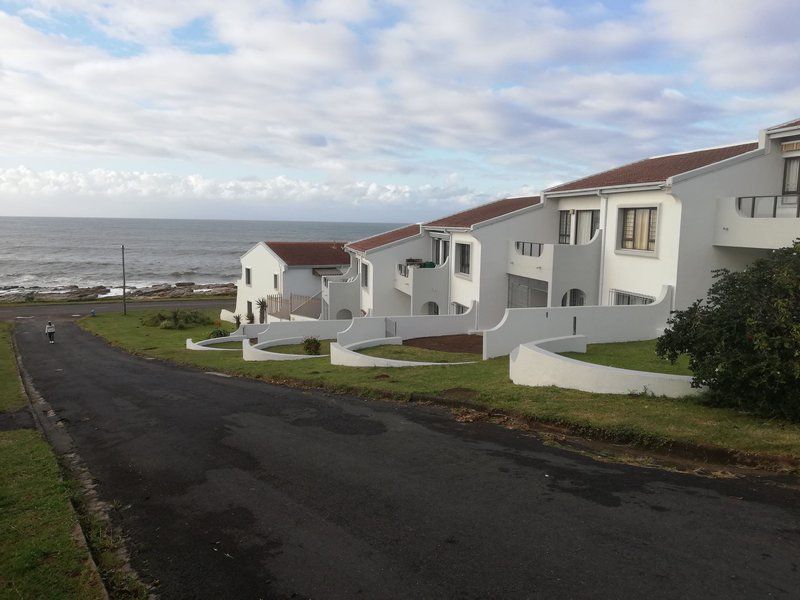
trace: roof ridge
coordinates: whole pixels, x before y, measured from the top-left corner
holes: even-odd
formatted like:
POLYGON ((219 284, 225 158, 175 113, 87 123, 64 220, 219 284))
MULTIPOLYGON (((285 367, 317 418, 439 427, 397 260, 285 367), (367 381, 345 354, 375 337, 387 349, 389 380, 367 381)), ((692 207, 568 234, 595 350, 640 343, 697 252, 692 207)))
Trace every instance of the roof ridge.
POLYGON ((654 155, 641 160, 649 160, 673 156, 702 152, 736 147, 756 143, 757 143, 757 140, 750 140, 731 144, 726 144, 708 147, 692 150, 661 154, 662 155, 654 155))

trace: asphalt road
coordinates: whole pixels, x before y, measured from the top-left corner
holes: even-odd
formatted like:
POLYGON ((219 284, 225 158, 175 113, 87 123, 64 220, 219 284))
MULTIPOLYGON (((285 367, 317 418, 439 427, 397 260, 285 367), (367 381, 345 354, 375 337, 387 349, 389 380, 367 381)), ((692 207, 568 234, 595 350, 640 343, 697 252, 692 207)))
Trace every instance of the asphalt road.
POLYGON ((446 411, 302 391, 170 366, 126 355, 66 322, 59 327, 56 345, 46 344, 41 319, 19 322, 16 336, 24 362, 37 388, 61 418, 96 482, 100 497, 120 507, 115 517, 129 537, 134 566, 147 579, 161 581, 157 591, 162 598, 727 598, 797 598, 800 591, 800 494, 757 480, 717 480, 597 461, 543 444, 532 436, 491 425, 456 423, 446 411))

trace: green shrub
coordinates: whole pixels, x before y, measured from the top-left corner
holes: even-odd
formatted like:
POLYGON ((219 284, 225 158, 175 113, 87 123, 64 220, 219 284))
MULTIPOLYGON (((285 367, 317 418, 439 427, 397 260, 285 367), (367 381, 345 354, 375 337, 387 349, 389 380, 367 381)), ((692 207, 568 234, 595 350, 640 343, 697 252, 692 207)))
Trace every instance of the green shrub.
POLYGON ((320 340, 315 337, 309 337, 303 340, 303 348, 306 354, 313 355, 320 355, 321 345, 320 340))
POLYGON ((674 313, 663 336, 657 341, 656 352, 674 362, 682 352, 689 356, 695 384, 708 386, 710 400, 717 405, 738 408, 764 415, 800 420, 800 239, 791 246, 773 251, 741 272, 715 271, 715 280, 705 301, 697 301, 688 308, 674 313))
POLYGON ((246 316, 247 323, 250 324, 254 324, 255 320, 255 317, 253 313, 248 313, 246 316))
POLYGON ((215 328, 208 334, 207 339, 216 338, 226 337, 229 336, 229 333, 223 329, 219 328, 215 328))
POLYGON ((213 323, 212 319, 198 310, 177 309, 169 312, 160 312, 148 314, 141 318, 142 325, 153 327, 158 327, 162 329, 183 329, 189 326, 198 325, 209 325, 213 323))

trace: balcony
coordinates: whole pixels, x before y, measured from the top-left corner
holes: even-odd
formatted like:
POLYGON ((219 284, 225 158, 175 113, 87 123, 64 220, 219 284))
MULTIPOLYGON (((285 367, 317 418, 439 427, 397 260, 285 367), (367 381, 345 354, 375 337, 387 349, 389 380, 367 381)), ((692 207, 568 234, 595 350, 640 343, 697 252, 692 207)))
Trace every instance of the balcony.
POLYGON ((360 280, 358 275, 345 276, 322 277, 322 288, 320 296, 324 307, 323 317, 333 319, 350 318, 361 314, 360 289, 360 280))
POLYGON ((427 262, 415 262, 398 264, 395 271, 394 288, 412 297, 411 298, 412 314, 429 314, 429 303, 435 303, 439 310, 443 310, 447 305, 449 286, 449 259, 440 266, 428 266, 434 264, 427 262))
POLYGON ((719 246, 767 249, 774 249, 790 245, 794 239, 800 237, 800 197, 796 195, 775 195, 771 196, 755 196, 718 199, 713 244, 719 246))
POLYGON ((571 289, 581 289, 585 294, 587 304, 597 304, 598 294, 600 261, 602 230, 598 230, 589 243, 580 245, 550 244, 526 241, 509 241, 509 254, 507 269, 508 274, 548 282, 549 298, 548 305, 560 305, 562 296, 571 289))

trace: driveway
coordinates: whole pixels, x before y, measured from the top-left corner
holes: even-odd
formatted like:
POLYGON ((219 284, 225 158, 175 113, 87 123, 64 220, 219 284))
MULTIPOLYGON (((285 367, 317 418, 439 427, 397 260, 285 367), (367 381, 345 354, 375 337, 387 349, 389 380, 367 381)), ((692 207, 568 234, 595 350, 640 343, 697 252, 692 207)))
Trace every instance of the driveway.
POLYGON ((166 598, 796 598, 800 587, 800 494, 756 479, 718 480, 603 462, 544 445, 535 437, 488 424, 458 424, 444 409, 394 404, 292 389, 171 366, 127 355, 66 322, 60 325, 56 345, 45 344, 42 319, 19 321, 16 338, 26 367, 38 389, 61 418, 97 484, 99 497, 120 507, 115 517, 127 535, 134 566, 146 580, 159 580, 158 594, 166 598))

